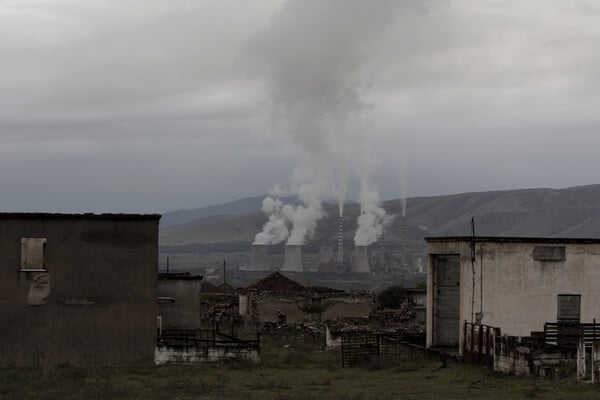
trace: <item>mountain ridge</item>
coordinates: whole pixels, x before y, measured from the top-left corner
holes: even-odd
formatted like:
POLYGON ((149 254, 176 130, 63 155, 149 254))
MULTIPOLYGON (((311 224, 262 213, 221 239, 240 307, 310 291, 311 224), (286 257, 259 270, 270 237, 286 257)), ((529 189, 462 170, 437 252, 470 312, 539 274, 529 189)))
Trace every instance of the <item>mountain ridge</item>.
MULTIPOLYGON (((584 237, 600 237, 600 183, 560 189, 544 188, 533 188, 461 193, 448 195, 411 197, 407 199, 406 232, 406 246, 423 248, 425 236, 470 235, 470 219, 475 218, 476 234, 489 236, 584 237)), ((180 224, 164 226, 161 221, 161 245, 175 246, 196 243, 223 243, 246 242, 250 244, 267 219, 259 210, 250 213, 206 216, 180 224)), ((335 246, 337 227, 337 205, 324 204, 325 217, 320 220, 314 237, 306 241, 305 248, 314 250, 323 244, 335 246)), ((402 235, 401 200, 395 199, 382 202, 387 213, 397 215, 386 229, 385 240, 393 246, 400 243, 402 235)), ((356 222, 360 209, 359 205, 350 202, 344 208, 345 245, 352 245, 356 222)))

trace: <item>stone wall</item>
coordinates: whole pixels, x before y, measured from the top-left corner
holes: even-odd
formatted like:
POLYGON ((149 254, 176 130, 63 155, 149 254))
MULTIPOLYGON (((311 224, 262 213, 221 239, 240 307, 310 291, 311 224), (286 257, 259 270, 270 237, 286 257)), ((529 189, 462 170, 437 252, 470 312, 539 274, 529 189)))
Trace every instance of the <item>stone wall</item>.
POLYGON ((286 323, 294 324, 320 320, 323 321, 343 318, 362 317, 368 317, 374 306, 374 301, 371 294, 358 292, 327 294, 316 294, 308 291, 304 292, 261 292, 249 291, 240 295, 240 313, 244 319, 252 319, 257 318, 259 322, 277 322, 279 314, 285 315, 286 323))
POLYGON ((202 347, 204 348, 178 346, 174 347, 163 345, 157 345, 155 352, 155 365, 172 364, 186 364, 204 362, 213 362, 229 360, 242 360, 256 363, 260 361, 259 351, 253 348, 221 347, 202 347))
POLYGON ((508 336, 496 336, 495 348, 494 369, 496 371, 518 375, 528 375, 530 374, 542 376, 554 375, 558 370, 564 366, 571 366, 574 368, 576 364, 576 354, 571 351, 566 351, 557 347, 548 347, 543 345, 537 338, 508 336))

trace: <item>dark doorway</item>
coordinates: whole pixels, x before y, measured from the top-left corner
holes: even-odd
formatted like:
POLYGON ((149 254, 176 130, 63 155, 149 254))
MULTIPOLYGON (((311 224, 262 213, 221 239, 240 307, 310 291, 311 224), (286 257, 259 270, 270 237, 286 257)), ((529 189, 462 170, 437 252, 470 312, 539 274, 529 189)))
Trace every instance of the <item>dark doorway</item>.
POLYGON ((459 345, 460 323, 460 255, 432 255, 433 277, 434 286, 433 291, 433 345, 439 347, 455 347, 459 345))

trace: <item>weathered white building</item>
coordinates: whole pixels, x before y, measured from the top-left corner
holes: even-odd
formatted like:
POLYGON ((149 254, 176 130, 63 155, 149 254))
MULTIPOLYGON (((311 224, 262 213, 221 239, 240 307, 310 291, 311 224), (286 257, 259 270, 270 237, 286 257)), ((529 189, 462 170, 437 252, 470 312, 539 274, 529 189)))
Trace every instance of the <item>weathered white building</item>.
POLYGON ((500 328, 502 334, 517 336, 529 336, 532 331, 542 331, 546 322, 566 321, 591 322, 595 319, 600 321, 600 239, 497 237, 432 237, 426 239, 428 246, 427 310, 427 347, 456 347, 462 353, 465 336, 465 322, 478 323, 500 328))

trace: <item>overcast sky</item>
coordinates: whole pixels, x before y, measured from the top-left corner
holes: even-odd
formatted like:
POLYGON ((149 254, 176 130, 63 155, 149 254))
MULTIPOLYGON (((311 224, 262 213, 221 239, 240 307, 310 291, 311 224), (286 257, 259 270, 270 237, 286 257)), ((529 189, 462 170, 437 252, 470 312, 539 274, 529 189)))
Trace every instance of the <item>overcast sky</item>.
MULTIPOLYGON (((285 184, 305 158, 304 150, 274 115, 277 99, 269 85, 269 73, 256 57, 255 40, 281 40, 281 23, 294 25, 296 15, 311 41, 321 42, 311 26, 312 14, 318 21, 325 0, 305 0, 302 7, 291 7, 298 1, 264 0, 93 0, 0 0, 0 207, 1 211, 118 212, 161 212, 182 208, 193 208, 268 192, 275 184, 285 184)), ((342 18, 351 18, 356 31, 326 32, 322 35, 337 35, 335 45, 343 47, 344 37, 364 37, 345 79, 360 102, 361 129, 366 130, 372 179, 385 199, 401 197, 401 176, 405 172, 409 196, 528 187, 562 187, 598 183, 600 155, 600 6, 597 1, 529 0, 463 0, 399 1, 379 30, 372 28, 369 13, 344 14, 345 0, 328 0, 328 19, 338 7, 342 18)), ((299 64, 320 67, 319 52, 298 52, 299 64)), ((368 1, 370 8, 389 6, 388 0, 368 1)))

